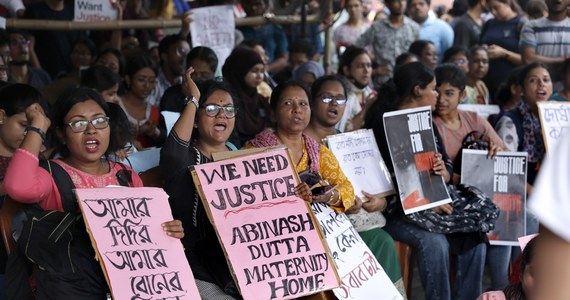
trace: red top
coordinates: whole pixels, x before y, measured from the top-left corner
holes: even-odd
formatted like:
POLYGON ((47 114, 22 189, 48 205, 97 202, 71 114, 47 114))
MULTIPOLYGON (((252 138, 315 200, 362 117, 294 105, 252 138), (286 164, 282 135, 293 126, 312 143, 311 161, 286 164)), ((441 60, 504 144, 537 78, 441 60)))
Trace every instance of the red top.
MULTIPOLYGON (((11 198, 19 202, 31 204, 36 202, 43 210, 58 210, 63 211, 60 193, 50 173, 45 169, 39 166, 39 158, 27 151, 22 149, 17 149, 8 167, 3 184, 6 192, 11 198)), ((111 169, 109 173, 101 175, 93 175, 83 172, 68 165, 58 159, 51 160, 62 167, 70 176, 72 181, 77 188, 98 188, 105 187, 109 185, 120 185, 115 174, 123 168, 120 164, 110 161, 111 169)), ((142 181, 138 175, 128 167, 125 168, 131 170, 132 178, 134 187, 143 187, 142 181)))

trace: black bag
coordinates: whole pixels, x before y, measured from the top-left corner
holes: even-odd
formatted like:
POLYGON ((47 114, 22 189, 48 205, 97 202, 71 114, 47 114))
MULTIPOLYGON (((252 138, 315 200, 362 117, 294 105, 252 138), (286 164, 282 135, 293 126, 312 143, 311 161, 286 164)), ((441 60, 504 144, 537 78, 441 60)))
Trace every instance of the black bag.
POLYGON ((458 185, 448 185, 447 188, 452 199, 453 214, 449 215, 436 213, 429 209, 406 215, 407 220, 428 231, 441 234, 478 232, 485 233, 493 229, 496 221, 499 215, 499 210, 492 201, 492 200, 476 187, 462 184, 458 185))

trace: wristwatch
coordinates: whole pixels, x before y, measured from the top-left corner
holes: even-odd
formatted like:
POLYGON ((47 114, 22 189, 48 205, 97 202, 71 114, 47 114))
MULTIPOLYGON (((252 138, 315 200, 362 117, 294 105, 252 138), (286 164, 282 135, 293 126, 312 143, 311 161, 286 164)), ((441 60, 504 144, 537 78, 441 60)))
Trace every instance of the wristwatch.
POLYGON ((184 106, 185 106, 191 102, 195 105, 198 110, 199 106, 199 103, 197 99, 193 96, 186 96, 184 99, 184 106))

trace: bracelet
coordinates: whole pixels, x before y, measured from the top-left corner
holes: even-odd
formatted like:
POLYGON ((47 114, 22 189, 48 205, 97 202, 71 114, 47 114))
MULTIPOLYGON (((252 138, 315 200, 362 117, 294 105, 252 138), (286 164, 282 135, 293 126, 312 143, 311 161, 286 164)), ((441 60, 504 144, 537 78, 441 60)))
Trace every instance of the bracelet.
POLYGON ((332 203, 333 199, 334 201, 334 196, 335 192, 334 189, 331 193, 331 195, 328 201, 327 202, 328 204, 332 203))
POLYGON ((27 126, 29 127, 26 127, 24 132, 27 134, 30 130, 31 131, 35 132, 40 135, 41 138, 43 143, 46 147, 46 148, 48 147, 48 143, 47 136, 45 132, 39 128, 31 126, 27 126))

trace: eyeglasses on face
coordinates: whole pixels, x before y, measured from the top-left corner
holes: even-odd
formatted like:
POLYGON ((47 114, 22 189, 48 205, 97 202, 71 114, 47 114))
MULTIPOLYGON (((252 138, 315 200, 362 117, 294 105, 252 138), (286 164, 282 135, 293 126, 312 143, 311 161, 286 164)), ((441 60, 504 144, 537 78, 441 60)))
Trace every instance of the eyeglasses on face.
POLYGON ((76 133, 85 132, 87 129, 89 124, 94 125, 92 126, 96 129, 104 129, 108 127, 110 118, 108 117, 98 117, 92 120, 80 120, 67 123, 66 125, 70 126, 71 130, 76 133))
POLYGON ((26 39, 13 39, 15 40, 10 40, 9 45, 10 48, 16 48, 20 46, 29 46, 30 44, 30 40, 26 39))
POLYGON ((237 108, 232 105, 225 106, 221 106, 216 104, 209 104, 199 108, 205 111, 206 115, 212 117, 216 117, 219 113, 222 109, 224 113, 227 118, 233 118, 236 116, 237 108))
POLYGON ((329 104, 333 102, 333 100, 338 105, 345 105, 347 101, 347 99, 345 98, 329 96, 330 95, 325 95, 321 96, 321 101, 326 104, 329 104))
POLYGON ((186 56, 189 52, 190 50, 188 48, 180 47, 176 47, 176 55, 178 56, 182 56, 180 57, 186 56))

